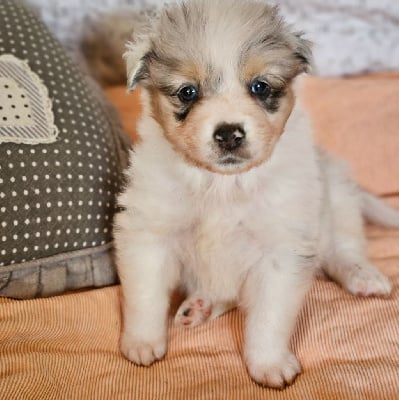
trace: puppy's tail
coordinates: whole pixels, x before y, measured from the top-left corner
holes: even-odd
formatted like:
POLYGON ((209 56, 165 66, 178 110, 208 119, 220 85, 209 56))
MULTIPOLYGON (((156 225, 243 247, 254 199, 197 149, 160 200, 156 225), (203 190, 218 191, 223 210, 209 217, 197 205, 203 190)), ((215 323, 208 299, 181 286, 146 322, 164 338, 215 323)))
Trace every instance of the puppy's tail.
POLYGON ((361 192, 361 208, 363 216, 369 221, 373 223, 387 227, 394 228, 399 228, 399 210, 393 208, 386 204, 379 198, 363 190, 361 192))

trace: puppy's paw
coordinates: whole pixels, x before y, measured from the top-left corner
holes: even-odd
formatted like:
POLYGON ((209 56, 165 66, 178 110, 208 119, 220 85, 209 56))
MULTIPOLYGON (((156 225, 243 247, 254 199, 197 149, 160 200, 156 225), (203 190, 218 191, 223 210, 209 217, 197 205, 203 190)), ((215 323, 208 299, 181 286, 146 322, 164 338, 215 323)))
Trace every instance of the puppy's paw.
POLYGON ((138 365, 146 366, 150 366, 154 362, 161 359, 165 356, 167 347, 166 341, 166 337, 161 337, 152 340, 148 338, 139 339, 128 333, 124 332, 121 338, 121 350, 124 356, 129 360, 133 362, 138 365))
POLYGON ((254 359, 251 360, 247 359, 247 366, 250 376, 258 383, 263 386, 278 389, 282 389, 288 385, 292 384, 297 375, 301 373, 301 366, 296 356, 288 350, 274 360, 267 361, 254 359))
POLYGON ((212 305, 208 302, 202 299, 198 298, 189 298, 182 303, 177 312, 175 318, 175 323, 182 326, 187 327, 194 327, 204 322, 211 316, 212 310, 212 305))
POLYGON ((392 285, 388 278, 371 265, 361 266, 355 265, 347 276, 346 280, 343 283, 344 286, 351 294, 361 296, 389 296, 392 290, 392 285))

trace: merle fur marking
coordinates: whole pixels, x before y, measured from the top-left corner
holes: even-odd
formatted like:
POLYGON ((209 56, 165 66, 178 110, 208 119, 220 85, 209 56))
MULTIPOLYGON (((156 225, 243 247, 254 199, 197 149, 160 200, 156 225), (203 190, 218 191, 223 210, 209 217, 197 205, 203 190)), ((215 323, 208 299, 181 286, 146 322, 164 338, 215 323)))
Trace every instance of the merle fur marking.
POLYGON ((273 113, 278 111, 280 104, 280 99, 284 96, 286 95, 286 91, 284 88, 280 89, 278 89, 272 88, 270 94, 264 99, 260 98, 256 98, 269 113, 273 113))
POLYGON ((191 110, 191 107, 189 107, 183 111, 179 112, 175 112, 174 114, 178 122, 184 122, 188 115, 191 110))

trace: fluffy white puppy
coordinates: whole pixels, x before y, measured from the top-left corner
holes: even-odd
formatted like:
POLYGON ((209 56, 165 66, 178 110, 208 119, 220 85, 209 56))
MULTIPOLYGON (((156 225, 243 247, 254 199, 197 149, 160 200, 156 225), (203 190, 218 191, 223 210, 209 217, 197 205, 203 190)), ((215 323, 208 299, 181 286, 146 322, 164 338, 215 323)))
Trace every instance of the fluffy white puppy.
POLYGON ((191 0, 164 8, 140 35, 134 37, 126 55, 130 88, 142 87, 143 115, 137 129, 142 139, 131 154, 131 164, 127 174, 129 182, 119 201, 124 210, 116 216, 115 239, 118 269, 122 285, 124 322, 121 343, 122 353, 135 364, 148 365, 164 356, 167 348, 167 320, 170 291, 181 284, 189 296, 177 313, 176 322, 191 326, 220 314, 237 305, 245 311, 244 357, 250 376, 260 384, 279 388, 292 382, 301 369, 300 364, 290 349, 290 341, 297 315, 316 269, 321 268, 345 289, 356 295, 389 295, 392 285, 366 258, 362 214, 378 222, 399 226, 399 213, 359 189, 348 177, 346 168, 315 148, 309 123, 295 96, 296 78, 309 69, 311 54, 309 43, 282 21, 276 9, 260 1, 222 0, 191 0))

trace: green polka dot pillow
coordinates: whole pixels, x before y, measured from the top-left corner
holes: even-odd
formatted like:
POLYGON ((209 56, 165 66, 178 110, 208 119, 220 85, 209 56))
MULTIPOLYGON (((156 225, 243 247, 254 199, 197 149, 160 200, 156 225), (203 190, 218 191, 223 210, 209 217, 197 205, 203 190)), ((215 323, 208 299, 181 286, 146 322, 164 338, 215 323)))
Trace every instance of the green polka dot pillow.
POLYGON ((84 79, 59 44, 36 18, 19 3, 12 0, 1 0, 0 5, 0 295, 18 298, 28 298, 58 294, 72 289, 113 284, 117 280, 112 261, 112 246, 111 227, 115 206, 115 194, 120 190, 122 173, 126 157, 126 148, 118 122, 99 89, 84 79))

